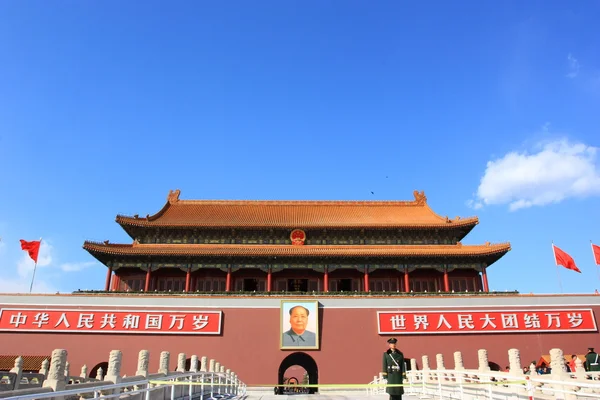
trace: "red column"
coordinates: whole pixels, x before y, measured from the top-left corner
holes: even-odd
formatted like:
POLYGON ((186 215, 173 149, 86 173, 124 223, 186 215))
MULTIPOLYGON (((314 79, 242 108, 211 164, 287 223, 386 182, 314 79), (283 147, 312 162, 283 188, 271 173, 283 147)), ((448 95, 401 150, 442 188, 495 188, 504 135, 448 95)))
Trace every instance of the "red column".
POLYGON ((271 292, 272 284, 272 275, 271 268, 268 269, 267 278, 267 292, 271 292))
POLYGON ((111 289, 112 270, 112 268, 108 268, 106 279, 105 287, 105 291, 110 291, 111 289))
POLYGON ((449 292, 449 281, 448 272, 446 268, 444 271, 444 290, 445 292, 449 292))
POLYGON ((144 291, 147 292, 150 290, 151 274, 151 269, 149 266, 148 269, 146 276, 145 285, 144 291))
POLYGON ((365 290, 363 291, 368 292, 369 292, 369 279, 367 269, 365 269, 364 278, 364 282, 365 290))
POLYGON ((188 268, 186 274, 185 292, 189 292, 190 288, 191 274, 191 268, 188 268))
POLYGON ((404 275, 404 281, 405 291, 406 293, 410 292, 409 277, 408 271, 406 268, 404 275))
POLYGON ((329 270, 325 269, 324 274, 324 292, 329 292, 329 284, 328 271, 329 270))
POLYGON ((232 291, 231 290, 231 267, 228 267, 226 278, 226 292, 232 291))
POLYGON ((484 292, 489 292, 488 280, 487 279, 486 268, 483 268, 482 270, 482 274, 483 288, 484 292))

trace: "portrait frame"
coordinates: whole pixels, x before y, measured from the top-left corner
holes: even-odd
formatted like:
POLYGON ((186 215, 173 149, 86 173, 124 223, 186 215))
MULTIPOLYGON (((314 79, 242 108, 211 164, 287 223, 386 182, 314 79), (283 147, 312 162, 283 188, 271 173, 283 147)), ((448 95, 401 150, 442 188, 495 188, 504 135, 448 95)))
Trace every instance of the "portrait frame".
POLYGON ((320 341, 319 326, 319 302, 316 300, 309 300, 302 299, 298 300, 281 300, 280 311, 280 341, 279 346, 281 350, 318 350, 320 341), (298 306, 303 307, 308 310, 307 321, 304 334, 300 337, 292 330, 291 317, 290 311, 298 306))

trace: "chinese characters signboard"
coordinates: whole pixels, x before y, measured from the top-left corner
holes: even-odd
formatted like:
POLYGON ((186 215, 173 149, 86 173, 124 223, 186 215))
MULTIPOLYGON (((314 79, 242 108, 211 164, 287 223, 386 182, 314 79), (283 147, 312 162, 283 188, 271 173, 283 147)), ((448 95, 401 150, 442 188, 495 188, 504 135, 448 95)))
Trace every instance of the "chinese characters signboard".
POLYGON ((442 311, 378 312, 378 334, 429 334, 442 333, 446 334, 459 333, 498 333, 559 332, 566 331, 571 332, 598 331, 592 309, 564 309, 554 310, 547 309, 543 310, 501 310, 451 311, 442 311))
POLYGON ((221 334, 222 311, 179 312, 175 311, 121 310, 111 311, 67 309, 43 309, 5 308, 0 310, 0 331, 26 331, 96 333, 118 333, 216 335, 221 334))

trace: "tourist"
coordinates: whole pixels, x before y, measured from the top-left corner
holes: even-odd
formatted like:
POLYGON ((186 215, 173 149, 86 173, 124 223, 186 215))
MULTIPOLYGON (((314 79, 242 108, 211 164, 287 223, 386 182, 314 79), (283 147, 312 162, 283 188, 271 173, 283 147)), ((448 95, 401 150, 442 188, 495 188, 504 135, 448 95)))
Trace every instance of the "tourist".
POLYGON ((590 347, 589 349, 588 347, 588 352, 585 357, 586 361, 585 360, 585 365, 586 371, 600 371, 600 367, 598 354, 594 351, 594 348, 590 347))
MULTIPOLYGON (((397 338, 391 338, 387 341, 389 349, 383 354, 383 362, 382 373, 387 376, 387 384, 402 384, 405 373, 404 357, 402 352, 396 348, 397 338)), ((404 390, 402 386, 395 386, 393 387, 387 387, 386 391, 390 396, 390 400, 401 400, 404 393, 404 390)))
POLYGON ((572 354, 571 357, 571 361, 569 361, 569 366, 570 372, 575 373, 576 371, 576 362, 577 356, 574 354, 572 354))

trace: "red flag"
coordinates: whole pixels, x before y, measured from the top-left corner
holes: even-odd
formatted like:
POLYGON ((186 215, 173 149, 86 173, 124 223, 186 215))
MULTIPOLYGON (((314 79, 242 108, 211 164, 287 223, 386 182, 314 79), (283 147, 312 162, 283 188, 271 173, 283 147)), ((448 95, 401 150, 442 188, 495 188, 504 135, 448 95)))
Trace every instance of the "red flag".
POLYGON ((570 255, 554 245, 552 245, 553 247, 556 265, 560 265, 568 269, 581 273, 581 272, 577 267, 573 259, 570 255))
POLYGON ((40 250, 41 241, 31 241, 29 242, 21 239, 20 241, 22 250, 23 250, 27 251, 29 255, 36 264, 38 260, 39 248, 40 250))
POLYGON ((595 262, 596 265, 600 265, 600 246, 592 244, 591 244, 595 262))

